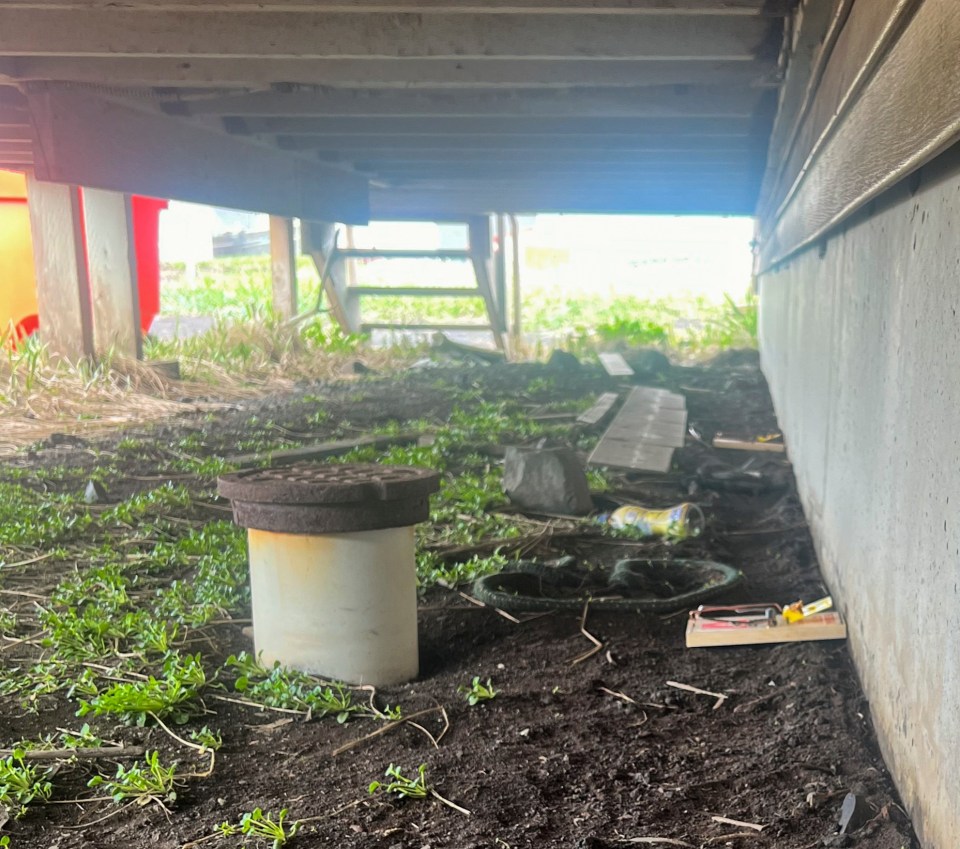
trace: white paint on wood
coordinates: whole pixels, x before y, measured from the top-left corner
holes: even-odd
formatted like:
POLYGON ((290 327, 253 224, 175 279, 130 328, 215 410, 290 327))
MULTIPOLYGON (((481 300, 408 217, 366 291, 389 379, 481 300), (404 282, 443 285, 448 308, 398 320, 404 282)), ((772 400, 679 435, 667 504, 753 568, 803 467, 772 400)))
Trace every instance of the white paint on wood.
MULTIPOLYGON (((333 12, 383 12, 496 13, 589 14, 670 15, 682 14, 779 16, 787 14, 789 0, 482 0, 350 0, 124 0, 122 6, 124 10, 163 11, 252 11, 333 12)), ((21 9, 97 9, 117 7, 117 0, 4 0, 6 7, 21 9)))
POLYGON ((178 114, 204 115, 280 117, 339 116, 516 116, 560 117, 574 115, 580 117, 751 117, 760 96, 760 91, 715 84, 690 88, 679 97, 674 86, 644 86, 632 88, 586 88, 576 91, 537 90, 533 91, 473 91, 439 92, 397 91, 373 92, 368 90, 328 89, 287 93, 259 92, 242 95, 237 93, 173 104, 178 114))
POLYGON ((10 56, 175 56, 179 57, 372 58, 432 57, 437 58, 566 58, 739 60, 752 62, 767 33, 768 21, 760 17, 568 15, 564 16, 469 14, 450 15, 251 12, 119 12, 113 9, 26 10, 0 6, 0 54, 10 56))
POLYGON ((659 60, 467 59, 286 59, 249 57, 229 58, 191 58, 188 62, 176 57, 57 57, 35 56, 0 60, 0 75, 7 74, 23 80, 69 80, 115 86, 120 79, 126 85, 187 86, 262 86, 293 81, 300 84, 358 88, 407 89, 411 88, 456 89, 477 87, 578 88, 594 86, 633 87, 648 85, 768 85, 775 66, 771 61, 715 60, 659 60))
POLYGON ((294 228, 292 219, 279 216, 270 216, 269 225, 272 283, 272 295, 273 309, 276 316, 283 319, 289 319, 297 314, 298 302, 296 267, 296 254, 294 240, 294 228))
POLYGON ((51 353, 75 362, 93 353, 90 311, 90 297, 82 234, 80 199, 76 186, 39 181, 29 174, 27 183, 28 201, 36 274, 37 299, 41 338, 51 353))
POLYGON ((131 199, 129 195, 105 190, 84 189, 83 200, 92 309, 93 338, 96 353, 101 355, 112 352, 131 358, 139 358, 142 354, 137 281, 137 264, 131 199))

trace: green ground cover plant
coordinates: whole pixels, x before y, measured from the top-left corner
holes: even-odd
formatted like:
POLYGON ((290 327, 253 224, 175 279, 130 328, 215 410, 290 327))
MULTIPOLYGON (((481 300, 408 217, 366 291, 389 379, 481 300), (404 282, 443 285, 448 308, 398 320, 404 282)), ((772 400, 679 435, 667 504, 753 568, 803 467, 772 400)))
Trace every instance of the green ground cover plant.
MULTIPOLYGON (((588 289, 558 297, 554 292, 540 286, 525 289, 522 314, 523 328, 543 354, 555 344, 587 354, 598 345, 606 348, 654 346, 687 358, 730 347, 756 347, 756 298, 748 292, 736 299, 727 294, 721 303, 702 297, 645 299, 637 296, 613 295, 588 289)), ((245 323, 270 321, 271 285, 269 257, 242 257, 208 261, 198 266, 198 280, 188 281, 181 267, 167 267, 162 288, 162 312, 171 315, 210 315, 245 323)), ((482 323, 486 315, 480 298, 415 298, 400 296, 380 296, 363 300, 363 318, 372 322, 454 323, 482 323)), ((298 266, 303 309, 318 303, 319 280, 311 260, 302 257, 298 266)), ((353 344, 358 339, 340 336, 328 321, 313 322, 306 338, 318 335, 326 347, 353 344)), ((189 350, 184 342, 170 347, 154 343, 156 356, 173 354, 176 347, 189 350)), ((418 285, 418 280, 396 279, 397 287, 418 285)), ((250 348, 240 345, 236 356, 249 355, 250 348)), ((231 348, 215 345, 213 353, 227 353, 231 348)))

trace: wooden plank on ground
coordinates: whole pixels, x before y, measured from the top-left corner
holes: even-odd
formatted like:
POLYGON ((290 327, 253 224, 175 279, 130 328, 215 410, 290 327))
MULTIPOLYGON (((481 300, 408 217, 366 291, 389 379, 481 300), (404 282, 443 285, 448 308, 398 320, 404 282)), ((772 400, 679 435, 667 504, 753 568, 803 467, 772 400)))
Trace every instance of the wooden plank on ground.
POLYGON ((660 446, 633 442, 623 442, 611 440, 603 440, 594 450, 589 459, 589 465, 664 473, 670 470, 674 448, 668 446, 660 446))
POLYGON ((239 455, 226 458, 225 462, 239 469, 252 468, 263 464, 271 466, 289 465, 302 460, 320 459, 344 455, 355 448, 368 447, 382 448, 398 445, 407 445, 415 443, 420 438, 420 433, 409 432, 388 436, 373 436, 356 439, 331 441, 289 449, 285 449, 269 452, 239 455))
POLYGON ((722 449, 748 451, 778 453, 784 453, 786 449, 784 443, 776 442, 750 441, 724 437, 720 436, 716 436, 712 443, 714 448, 722 449))
POLYGON ((684 397, 663 389, 648 387, 635 387, 630 393, 619 411, 589 458, 589 464, 636 470, 666 472, 670 468, 674 448, 683 447, 686 431, 686 414, 684 397))
POLYGON ((618 353, 600 353, 598 356, 603 367, 610 376, 619 377, 634 376, 634 371, 626 362, 623 356, 618 353))
POLYGON ((577 417, 576 421, 581 424, 594 425, 598 424, 604 420, 609 414, 619 398, 619 394, 614 392, 603 393, 591 407, 577 417))

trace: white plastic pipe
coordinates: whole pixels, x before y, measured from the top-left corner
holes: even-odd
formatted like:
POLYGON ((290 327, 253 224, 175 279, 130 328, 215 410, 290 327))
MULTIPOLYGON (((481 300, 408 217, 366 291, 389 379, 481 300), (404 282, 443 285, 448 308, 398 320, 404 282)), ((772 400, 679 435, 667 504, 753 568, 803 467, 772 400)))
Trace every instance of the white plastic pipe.
POLYGON ((369 531, 318 535, 298 535, 249 529, 248 534, 255 650, 267 666, 279 663, 316 675, 355 684, 385 686, 413 680, 418 674, 417 602, 414 533, 413 526, 369 531))

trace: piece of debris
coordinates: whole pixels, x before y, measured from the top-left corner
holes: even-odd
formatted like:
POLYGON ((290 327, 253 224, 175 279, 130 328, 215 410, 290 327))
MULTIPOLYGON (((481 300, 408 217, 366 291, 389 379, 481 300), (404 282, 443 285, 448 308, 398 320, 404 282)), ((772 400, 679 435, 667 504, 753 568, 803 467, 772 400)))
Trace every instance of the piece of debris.
POLYGON ((541 449, 510 446, 506 448, 503 479, 504 490, 514 504, 524 509, 536 512, 585 515, 593 510, 593 504, 586 475, 579 460, 573 451, 561 448, 541 449))
POLYGON ((666 685, 674 688, 679 689, 696 694, 712 697, 716 699, 713 709, 715 710, 721 707, 728 697, 728 695, 706 690, 682 683, 674 681, 667 681, 666 685))
POLYGON ((599 353, 598 357, 607 374, 614 377, 629 377, 634 375, 634 371, 627 363, 622 354, 616 353, 608 352, 606 353, 599 353))
POLYGON ((633 389, 587 461, 592 465, 660 472, 667 472, 671 466, 674 449, 684 445, 687 417, 685 397, 665 390, 649 387, 638 387, 633 389))
POLYGON ((350 365, 349 369, 353 374, 360 375, 377 374, 378 371, 368 366, 360 360, 355 360, 350 365))
POLYGON ((578 424, 591 425, 597 425, 607 418, 619 398, 619 394, 614 392, 609 392, 602 394, 590 408, 579 415, 576 420, 578 424))
POLYGON ((624 505, 610 513, 598 516, 597 521, 617 529, 632 528, 647 536, 660 536, 672 539, 684 539, 697 536, 702 532, 705 526, 705 518, 699 507, 692 503, 682 503, 673 507, 660 510, 649 509, 638 505, 624 505))
POLYGON ((876 815, 876 808, 868 802, 864 796, 851 792, 845 796, 841 806, 838 825, 838 833, 846 835, 859 829, 876 815))
POLYGON ((243 454, 225 458, 225 462, 239 470, 258 467, 262 465, 275 466, 289 465, 300 461, 340 456, 360 447, 384 448, 396 445, 409 445, 417 443, 422 435, 413 431, 389 436, 373 436, 354 439, 323 442, 290 449, 285 449, 264 453, 243 454))
POLYGON ((181 368, 179 360, 168 360, 166 361, 151 361, 148 366, 162 378, 170 380, 181 380, 181 368))
POLYGON ((553 370, 576 371, 580 369, 581 365, 580 361, 574 354, 558 349, 554 349, 546 363, 546 367, 553 370))
POLYGON ((106 490, 102 484, 96 480, 90 479, 87 484, 84 493, 84 502, 87 504, 95 504, 102 503, 108 500, 108 495, 106 490))
POLYGON ((669 359, 660 351, 653 348, 643 348, 624 354, 624 359, 638 377, 646 379, 660 376, 668 373, 672 367, 669 359))
POLYGON ((443 333, 436 333, 433 337, 432 344, 434 348, 462 359, 467 359, 482 365, 498 364, 505 362, 505 357, 502 352, 495 350, 468 345, 455 341, 443 333))
POLYGON ((742 465, 734 466, 715 459, 709 460, 698 467, 695 482, 704 488, 722 492, 733 492, 753 495, 768 491, 782 490, 788 486, 789 476, 788 466, 777 459, 759 463, 755 457, 751 457, 742 465))
POLYGON ((761 603, 736 606, 702 606, 690 613, 686 631, 686 647, 704 647, 761 644, 846 639, 846 626, 838 611, 814 612, 793 622, 787 620, 780 605, 775 603, 765 604, 761 603))
POLYGON ((582 609, 588 600, 592 609, 607 612, 644 613, 666 613, 690 608, 691 604, 727 591, 743 579, 742 573, 730 566, 713 561, 677 559, 626 559, 618 561, 613 569, 587 569, 578 566, 573 558, 564 558, 555 565, 534 561, 519 560, 512 563, 502 572, 477 578, 473 588, 473 595, 487 605, 510 611, 545 611, 582 609))
POLYGON ((781 434, 774 434, 747 440, 728 437, 718 433, 714 438, 712 442, 713 447, 719 449, 750 451, 778 453, 784 453, 786 449, 781 434))
POLYGON ((711 816, 712 821, 722 824, 753 830, 759 833, 763 831, 763 829, 767 826, 759 824, 733 819, 723 816, 711 816))

